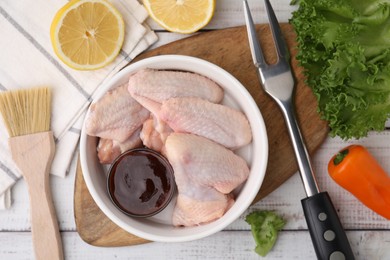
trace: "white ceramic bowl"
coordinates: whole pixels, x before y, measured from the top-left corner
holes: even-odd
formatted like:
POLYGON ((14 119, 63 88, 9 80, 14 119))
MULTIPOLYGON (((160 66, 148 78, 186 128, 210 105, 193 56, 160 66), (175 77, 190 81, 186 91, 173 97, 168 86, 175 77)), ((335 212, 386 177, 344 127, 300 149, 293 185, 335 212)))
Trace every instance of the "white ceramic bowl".
POLYGON ((175 55, 162 55, 142 60, 128 66, 115 75, 110 81, 101 88, 95 99, 96 100, 109 90, 126 82, 130 74, 143 68, 166 69, 189 71, 203 75, 215 81, 224 89, 225 93, 223 104, 236 108, 244 112, 249 120, 253 136, 253 142, 235 152, 246 159, 250 168, 250 174, 246 182, 237 190, 236 203, 219 219, 210 223, 194 227, 175 227, 170 224, 170 219, 175 200, 165 209, 160 213, 150 218, 133 218, 126 215, 116 208, 110 199, 107 190, 107 168, 102 166, 98 161, 96 152, 97 138, 89 136, 82 129, 80 144, 80 157, 82 170, 86 185, 99 208, 104 212, 106 216, 123 229, 135 235, 151 241, 170 242, 179 242, 199 239, 215 233, 225 228, 239 217, 251 204, 259 190, 265 174, 268 157, 268 142, 265 125, 261 114, 255 102, 244 86, 228 72, 209 62, 194 57, 175 55))

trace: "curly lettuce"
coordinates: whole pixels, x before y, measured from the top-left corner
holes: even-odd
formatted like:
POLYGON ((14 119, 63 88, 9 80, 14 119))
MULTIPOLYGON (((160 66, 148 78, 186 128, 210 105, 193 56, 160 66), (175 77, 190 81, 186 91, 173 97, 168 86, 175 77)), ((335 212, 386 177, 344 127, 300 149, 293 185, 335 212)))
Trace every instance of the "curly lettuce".
POLYGON ((382 131, 385 127, 385 123, 390 115, 390 1, 366 0, 301 0, 292 2, 292 4, 299 4, 298 10, 294 11, 290 22, 293 26, 297 35, 298 49, 297 60, 304 69, 307 82, 318 99, 318 109, 322 118, 328 122, 331 130, 331 136, 337 136, 346 139, 366 137, 369 131, 382 131))
POLYGON ((272 211, 262 210, 264 211, 255 211, 247 215, 245 219, 246 222, 251 225, 251 232, 256 244, 255 252, 261 256, 266 256, 273 247, 276 242, 279 230, 280 232, 286 223, 284 219, 272 211))

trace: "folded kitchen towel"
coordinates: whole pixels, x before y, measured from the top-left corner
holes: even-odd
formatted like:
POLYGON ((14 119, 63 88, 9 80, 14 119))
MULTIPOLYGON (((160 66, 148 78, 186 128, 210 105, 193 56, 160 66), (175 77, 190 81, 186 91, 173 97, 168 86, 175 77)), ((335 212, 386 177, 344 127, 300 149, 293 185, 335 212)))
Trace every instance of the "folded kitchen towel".
MULTIPOLYGON (((110 0, 122 15, 125 22, 125 40, 119 55, 112 63, 101 69, 93 71, 79 71, 69 68, 58 59, 53 51, 50 39, 50 26, 55 13, 68 1, 64 0, 47 1, 43 0, 30 0, 18 1, 6 0, 0 2, 0 26, 2 34, 0 38, 0 48, 2 52, 0 60, 0 91, 46 86, 52 88, 52 114, 51 129, 54 133, 56 145, 56 152, 52 166, 51 173, 57 176, 65 177, 71 167, 77 146, 84 116, 87 108, 93 98, 95 92, 117 72, 136 56, 158 40, 156 34, 146 25, 145 21, 148 15, 143 6, 136 0, 110 0)), ((12 161, 7 143, 8 135, 2 120, 0 120, 0 208, 7 208, 10 204, 11 199, 9 190, 12 186, 22 175, 12 161)))

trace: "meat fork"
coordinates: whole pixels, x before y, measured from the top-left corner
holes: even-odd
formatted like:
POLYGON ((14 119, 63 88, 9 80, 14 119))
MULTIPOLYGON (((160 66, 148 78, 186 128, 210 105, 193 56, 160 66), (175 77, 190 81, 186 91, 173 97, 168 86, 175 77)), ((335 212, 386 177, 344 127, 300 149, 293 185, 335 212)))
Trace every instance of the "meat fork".
POLYGON ((320 192, 311 164, 308 152, 302 137, 298 123, 296 119, 293 97, 295 86, 295 82, 290 63, 290 57, 287 45, 284 40, 275 14, 269 0, 265 0, 265 5, 273 38, 278 59, 276 63, 271 65, 267 64, 265 60, 259 43, 257 39, 255 26, 246 0, 243 0, 244 5, 245 17, 251 53, 255 65, 263 88, 267 94, 271 96, 281 109, 285 120, 296 157, 301 178, 304 185, 307 197, 301 201, 305 217, 317 257, 319 259, 333 260, 340 259, 354 259, 353 253, 336 211, 327 192, 320 192))

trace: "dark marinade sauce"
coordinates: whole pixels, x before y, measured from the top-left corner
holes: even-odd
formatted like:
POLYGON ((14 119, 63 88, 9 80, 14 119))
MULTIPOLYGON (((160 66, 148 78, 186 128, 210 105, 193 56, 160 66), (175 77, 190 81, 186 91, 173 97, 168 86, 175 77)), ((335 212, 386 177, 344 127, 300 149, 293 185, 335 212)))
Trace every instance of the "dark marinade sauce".
POLYGON ((112 165, 108 181, 108 187, 111 199, 123 212, 133 216, 150 216, 155 214, 162 210, 169 202, 174 192, 174 186, 173 171, 171 166, 167 160, 159 154, 152 150, 140 148, 126 152, 119 157, 112 165))

